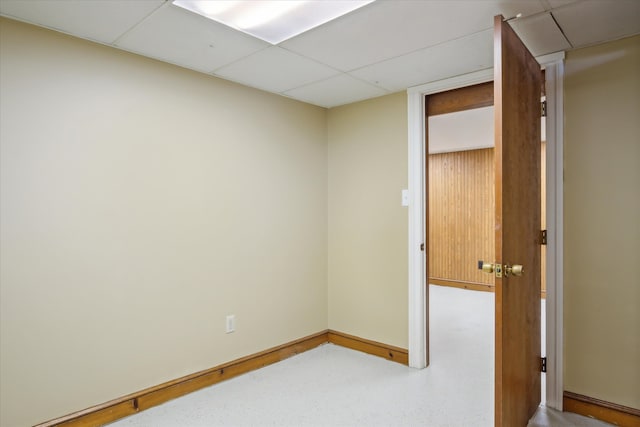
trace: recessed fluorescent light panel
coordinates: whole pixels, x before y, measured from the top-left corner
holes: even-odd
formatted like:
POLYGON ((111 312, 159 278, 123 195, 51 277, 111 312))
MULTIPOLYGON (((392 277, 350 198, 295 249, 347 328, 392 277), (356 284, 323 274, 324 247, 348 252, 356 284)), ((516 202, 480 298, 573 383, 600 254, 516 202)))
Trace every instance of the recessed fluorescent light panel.
POLYGON ((206 17, 275 45, 346 14, 375 1, 371 0, 356 1, 348 0, 308 0, 304 1, 290 0, 255 0, 243 1, 221 0, 174 0, 173 4, 206 17))

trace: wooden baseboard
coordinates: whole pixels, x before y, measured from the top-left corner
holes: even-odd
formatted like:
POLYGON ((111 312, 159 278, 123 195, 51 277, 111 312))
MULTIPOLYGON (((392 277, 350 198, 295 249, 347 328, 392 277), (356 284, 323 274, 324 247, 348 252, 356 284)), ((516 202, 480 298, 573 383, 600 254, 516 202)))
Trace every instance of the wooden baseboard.
POLYGON ((355 336, 336 331, 330 330, 328 332, 328 339, 330 343, 381 357, 406 365, 408 365, 408 350, 355 336))
POLYGON ((128 416, 197 390, 280 361, 328 342, 328 330, 302 338, 283 345, 279 346, 171 381, 98 405, 58 418, 39 424, 33 427, 51 427, 55 426, 76 427, 100 426, 128 416))
MULTIPOLYGON (((447 279, 435 278, 431 277, 429 280, 429 284, 452 287, 471 290, 491 292, 495 292, 495 286, 488 284, 472 282, 459 281, 447 279)), ((541 299, 546 299, 546 290, 541 290, 541 299)))
POLYGON ((38 424, 33 427, 51 427, 55 426, 74 427, 97 427, 137 413, 176 398, 223 381, 277 362, 329 342, 349 348, 375 355, 404 364, 408 364, 408 350, 361 338, 335 331, 326 330, 321 332, 230 362, 118 398, 71 414, 38 424))
POLYGON ((437 278, 429 277, 429 283, 434 285, 454 287, 458 288, 490 292, 494 292, 494 285, 472 282, 468 282, 437 278))
POLYGON ((640 410, 597 399, 567 391, 564 391, 563 398, 563 410, 567 412, 571 412, 597 419, 622 427, 636 427, 640 426, 640 410))

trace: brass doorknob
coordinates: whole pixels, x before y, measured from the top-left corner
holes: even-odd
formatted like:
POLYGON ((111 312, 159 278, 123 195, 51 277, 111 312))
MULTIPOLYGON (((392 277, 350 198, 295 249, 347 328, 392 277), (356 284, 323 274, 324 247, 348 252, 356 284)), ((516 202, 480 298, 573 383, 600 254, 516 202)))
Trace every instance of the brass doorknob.
POLYGON ((486 273, 490 274, 494 272, 494 265, 491 263, 483 263, 482 267, 482 271, 486 273))
POLYGON ((486 273, 490 274, 494 272, 494 264, 485 262, 480 260, 478 262, 478 269, 479 269, 486 273))
POLYGON ((505 268, 506 275, 522 276, 524 271, 522 265, 518 265, 516 264, 512 266, 506 265, 505 268))

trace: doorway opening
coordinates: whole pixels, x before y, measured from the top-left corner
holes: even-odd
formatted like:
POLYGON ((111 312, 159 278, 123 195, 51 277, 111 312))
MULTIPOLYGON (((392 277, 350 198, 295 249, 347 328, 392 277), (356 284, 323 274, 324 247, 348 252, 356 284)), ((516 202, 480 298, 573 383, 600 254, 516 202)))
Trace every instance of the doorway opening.
MULTIPOLYGON (((546 171, 547 193, 546 203, 547 216, 546 315, 543 326, 546 330, 547 381, 545 406, 562 411, 563 405, 563 249, 563 183, 562 179, 563 151, 563 96, 564 52, 535 58, 545 71, 545 84, 547 107, 546 132, 547 146, 546 171)), ((453 89, 491 81, 494 77, 494 69, 487 69, 413 87, 407 90, 408 128, 408 189, 410 203, 408 210, 408 303, 408 327, 409 366, 418 369, 428 367, 428 296, 426 290, 426 260, 425 256, 426 230, 426 203, 425 174, 426 149, 425 145, 426 115, 425 96, 453 89)))
MULTIPOLYGON (((425 96, 425 164, 427 171, 425 175, 426 202, 425 223, 428 259, 426 265, 427 300, 429 304, 429 347, 434 362, 444 357, 471 360, 479 372, 471 373, 470 377, 493 396, 494 340, 494 275, 483 272, 480 267, 483 262, 493 263, 495 255, 495 178, 493 82, 475 85, 425 96), (449 338, 454 354, 438 355, 437 351, 447 351, 439 341, 447 334, 452 337, 460 331, 466 331, 466 342, 454 342, 449 338)), ((545 160, 546 156, 545 121, 543 116, 540 147, 541 169, 541 229, 546 229, 546 185, 545 160)), ((545 305, 546 287, 545 246, 540 246, 541 254, 541 354, 545 357, 545 305)), ((545 374, 541 374, 541 401, 545 402, 545 374)))

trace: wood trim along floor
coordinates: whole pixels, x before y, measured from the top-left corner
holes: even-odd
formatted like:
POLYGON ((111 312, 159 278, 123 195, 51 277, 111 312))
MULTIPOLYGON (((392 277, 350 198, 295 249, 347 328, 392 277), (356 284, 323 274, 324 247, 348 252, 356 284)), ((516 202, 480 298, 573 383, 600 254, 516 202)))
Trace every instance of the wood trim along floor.
POLYGON ((355 350, 378 356, 393 361, 406 365, 408 365, 408 350, 374 341, 373 341, 336 331, 330 330, 328 332, 328 338, 329 342, 338 345, 355 350))
MULTIPOLYGON (((431 284, 441 286, 446 286, 464 289, 480 291, 491 292, 495 292, 495 287, 492 285, 480 283, 470 282, 458 281, 447 279, 443 279, 430 277, 428 281, 430 285, 431 284)), ((541 299, 546 299, 546 291, 542 289, 541 294, 541 299)))
POLYGON ((496 291, 494 285, 487 284, 481 283, 460 281, 448 279, 444 279, 432 277, 429 277, 428 283, 433 285, 454 287, 464 289, 476 290, 481 291, 492 292, 496 291))
POLYGON ((563 403, 563 410, 566 412, 571 412, 597 419, 622 427, 636 427, 640 426, 640 410, 593 398, 564 390, 563 403))
POLYGON ((186 376, 98 405, 58 418, 39 424, 33 427, 51 427, 56 426, 77 427, 100 426, 136 413, 197 390, 274 363, 311 349, 328 342, 328 330, 321 332, 242 358, 202 371, 186 376))
POLYGON ((348 348, 371 354, 404 364, 408 364, 408 350, 331 330, 326 330, 315 334, 199 372, 189 375, 115 399, 71 414, 38 424, 33 427, 52 427, 56 426, 73 427, 101 426, 203 388, 280 361, 319 346, 328 342, 348 348))

